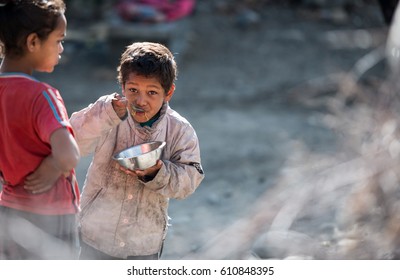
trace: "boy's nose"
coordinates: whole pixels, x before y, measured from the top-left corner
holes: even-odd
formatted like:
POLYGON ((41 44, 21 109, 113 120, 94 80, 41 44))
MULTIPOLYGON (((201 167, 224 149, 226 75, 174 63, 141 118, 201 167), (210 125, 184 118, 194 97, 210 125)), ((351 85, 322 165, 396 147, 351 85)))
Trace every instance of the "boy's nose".
POLYGON ((145 104, 145 100, 144 96, 143 96, 140 94, 139 94, 136 99, 136 104, 140 106, 144 105, 145 104))

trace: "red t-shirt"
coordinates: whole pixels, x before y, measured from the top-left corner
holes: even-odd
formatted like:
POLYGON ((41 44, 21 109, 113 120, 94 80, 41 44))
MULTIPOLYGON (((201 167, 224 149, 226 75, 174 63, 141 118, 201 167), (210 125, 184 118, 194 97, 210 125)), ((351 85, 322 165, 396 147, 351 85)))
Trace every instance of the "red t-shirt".
POLYGON ((0 169, 3 179, 3 189, 0 195, 0 205, 24 211, 46 215, 60 215, 78 213, 80 194, 75 178, 75 171, 73 170, 68 178, 61 176, 50 190, 41 194, 32 194, 24 190, 24 181, 26 176, 34 171, 45 157, 51 154, 50 137, 55 130, 64 127, 68 129, 73 134, 66 109, 62 98, 57 89, 35 79, 31 76, 19 73, 0 74, 0 169))

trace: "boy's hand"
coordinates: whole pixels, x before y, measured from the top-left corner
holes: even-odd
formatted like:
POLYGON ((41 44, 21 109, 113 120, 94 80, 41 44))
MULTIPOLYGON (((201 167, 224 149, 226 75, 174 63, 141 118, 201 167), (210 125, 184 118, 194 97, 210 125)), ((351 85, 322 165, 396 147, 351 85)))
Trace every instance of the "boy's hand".
POLYGON ((112 100, 112 105, 114 110, 120 119, 125 119, 128 113, 127 108, 128 101, 122 96, 116 93, 114 93, 114 97, 112 100))
POLYGON ((53 187, 58 178, 63 175, 67 177, 72 169, 75 168, 78 163, 80 155, 78 146, 75 140, 69 131, 65 128, 59 128, 52 133, 50 137, 50 142, 52 149, 52 153, 42 160, 38 167, 30 174, 25 179, 25 189, 35 194, 46 192, 53 187))
POLYGON ((147 169, 143 170, 137 170, 133 171, 125 168, 121 166, 120 169, 121 170, 127 174, 130 175, 138 177, 141 180, 145 182, 148 181, 152 180, 157 174, 160 169, 161 169, 162 165, 163 164, 161 160, 157 160, 156 164, 153 166, 147 169))
POLYGON ((62 174, 62 173, 54 164, 51 157, 46 157, 34 172, 27 176, 25 180, 25 186, 24 188, 28 191, 32 192, 33 194, 37 194, 45 192, 52 188, 57 180, 62 174))

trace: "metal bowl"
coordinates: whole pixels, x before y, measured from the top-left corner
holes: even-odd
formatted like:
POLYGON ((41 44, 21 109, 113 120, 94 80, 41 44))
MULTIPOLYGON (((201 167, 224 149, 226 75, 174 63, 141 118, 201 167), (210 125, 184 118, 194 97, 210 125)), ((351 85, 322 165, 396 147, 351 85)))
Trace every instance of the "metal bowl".
POLYGON ((150 167, 155 165, 157 161, 160 157, 162 153, 163 148, 165 147, 166 143, 162 141, 154 141, 139 145, 133 146, 122 151, 114 155, 112 158, 118 162, 122 166, 126 168, 131 170, 146 169, 150 167))

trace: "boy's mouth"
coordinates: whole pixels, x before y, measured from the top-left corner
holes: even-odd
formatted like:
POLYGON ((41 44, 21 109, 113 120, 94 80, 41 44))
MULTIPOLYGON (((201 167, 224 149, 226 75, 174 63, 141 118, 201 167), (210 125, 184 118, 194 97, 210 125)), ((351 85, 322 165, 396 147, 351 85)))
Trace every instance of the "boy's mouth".
POLYGON ((144 113, 145 111, 143 109, 139 108, 132 104, 131 103, 131 107, 135 112, 140 113, 144 113))
POLYGON ((137 115, 136 114, 142 115, 143 117, 143 114, 147 121, 149 120, 148 114, 147 116, 146 111, 133 105, 132 103, 131 105, 132 110, 131 114, 133 117, 137 115))

